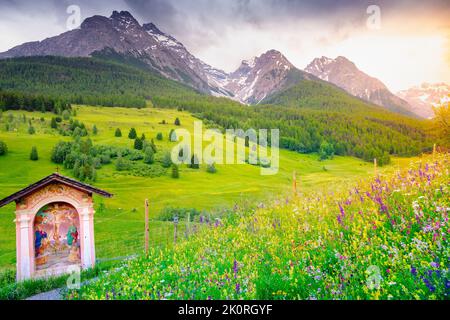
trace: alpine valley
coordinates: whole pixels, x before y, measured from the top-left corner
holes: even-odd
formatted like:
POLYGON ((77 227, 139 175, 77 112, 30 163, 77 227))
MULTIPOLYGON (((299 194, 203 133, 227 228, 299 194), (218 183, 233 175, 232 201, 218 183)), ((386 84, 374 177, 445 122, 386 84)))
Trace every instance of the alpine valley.
POLYGON ((381 165, 392 155, 413 155, 430 149, 431 134, 427 124, 417 119, 407 102, 393 95, 379 80, 369 77, 344 57, 315 59, 305 70, 298 69, 280 52, 271 50, 248 60, 244 60, 236 71, 228 73, 211 66, 192 55, 183 44, 151 23, 141 25, 128 11, 114 11, 110 17, 96 16, 85 19, 79 28, 39 42, 25 43, 0 54, 0 87, 3 92, 3 103, 6 109, 46 109, 60 113, 67 104, 134 107, 143 108, 149 104, 163 108, 176 108, 188 111, 223 128, 258 128, 276 127, 281 129, 281 147, 304 153, 318 152, 329 143, 336 154, 356 156, 368 161, 378 156, 381 165), (42 99, 52 101, 48 107, 37 107, 42 99))
MULTIPOLYGON (((248 60, 244 60, 236 71, 229 73, 211 66, 192 55, 183 44, 173 37, 163 32, 154 23, 140 24, 128 11, 114 11, 110 17, 94 16, 86 19, 79 28, 42 41, 25 43, 0 54, 0 59, 37 56, 82 57, 95 57, 103 59, 121 61, 165 78, 177 81, 201 93, 230 98, 245 104, 259 104, 265 99, 288 88, 302 80, 317 81, 321 80, 329 82, 343 89, 352 95, 395 112, 412 116, 414 109, 406 101, 392 94, 382 82, 365 74, 356 67, 354 63, 343 57, 332 59, 325 57, 315 59, 303 70, 298 69, 279 52, 272 50, 248 60)), ((4 83, 3 88, 9 88, 4 83)))
MULTIPOLYGON (((187 30, 177 19, 177 39, 153 23, 141 23, 127 11, 113 11, 109 17, 96 15, 85 19, 78 28, 43 40, 21 44, 0 54, 0 200, 0 299, 52 298, 71 299, 281 300, 448 299, 449 224, 450 196, 449 190, 450 137, 448 105, 436 108, 433 120, 429 105, 447 101, 448 86, 444 84, 423 85, 394 95, 383 82, 365 73, 353 61, 357 56, 311 59, 307 46, 297 46, 289 35, 304 36, 273 12, 266 13, 271 27, 251 25, 265 36, 256 40, 266 46, 256 57, 246 56, 234 71, 218 69, 195 56, 181 34, 187 30), (17 282, 23 269, 31 275, 53 275, 66 267, 81 267, 80 289, 67 289, 69 274, 17 282), (292 47, 311 62, 303 69, 291 63, 282 52, 271 48, 292 47), (61 191, 59 177, 84 193, 72 195, 61 191), (71 218, 60 223, 59 212, 71 218), (74 203, 73 211, 65 209, 67 204, 74 203), (278 27, 287 32, 281 38, 278 27)), ((189 303, 172 310, 180 315, 212 316, 216 314, 276 314, 269 304, 224 304, 221 309, 189 303)), ((216 16, 196 2, 187 20, 208 14, 205 25, 216 16)), ((159 1, 122 1, 130 10, 144 4, 148 15, 159 1)), ((224 37, 214 37, 223 48, 239 36, 239 25, 224 37)), ((110 12, 112 1, 96 1, 90 12, 110 12)), ((315 25, 335 23, 321 15, 310 15, 315 25)), ((30 17, 20 12, 17 20, 5 25, 17 28, 30 17)), ((277 1, 275 5, 287 9, 290 1, 277 1)), ((6 1, 5 8, 15 8, 16 1, 6 1)), ((53 0, 48 2, 49 13, 56 6, 53 0)), ((233 11, 231 1, 219 1, 233 11)), ((332 40, 339 41, 333 24, 332 40)), ((342 22, 348 17, 335 10, 342 22)), ((228 48, 234 50, 244 37, 228 48)), ((237 1, 248 6, 255 1, 237 1)), ((223 20, 216 20, 219 31, 223 20)), ((84 1, 83 11, 90 5, 84 1)))

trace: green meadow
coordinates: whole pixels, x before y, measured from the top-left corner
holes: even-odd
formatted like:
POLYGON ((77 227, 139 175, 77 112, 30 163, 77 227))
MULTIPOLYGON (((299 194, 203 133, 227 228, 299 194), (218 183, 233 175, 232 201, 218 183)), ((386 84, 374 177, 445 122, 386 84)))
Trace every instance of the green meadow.
MULTIPOLYGON (((169 168, 164 175, 155 178, 135 176, 129 172, 120 172, 115 169, 114 161, 98 170, 94 185, 115 194, 112 199, 96 198, 95 236, 98 257, 106 258, 135 253, 143 248, 144 200, 149 198, 151 218, 151 241, 168 241, 172 232, 173 224, 155 219, 165 207, 192 208, 214 214, 237 204, 254 204, 260 201, 291 195, 292 189, 292 175, 296 170, 299 192, 320 191, 332 192, 374 174, 373 164, 351 157, 335 157, 331 160, 319 161, 316 154, 302 154, 280 149, 280 168, 278 174, 269 176, 260 175, 260 167, 247 164, 237 165, 216 165, 217 172, 213 174, 207 172, 204 164, 197 170, 189 168, 185 165, 180 166, 180 179, 173 179, 169 168)), ((51 152, 57 141, 71 141, 72 137, 64 137, 50 127, 50 121, 54 114, 48 113, 17 111, 3 112, 0 122, 0 141, 6 142, 9 150, 6 156, 0 156, 0 199, 5 197, 58 170, 63 175, 72 176, 71 170, 65 170, 50 161, 51 152), (30 161, 29 157, 32 146, 36 146, 39 154, 39 161, 30 161), (5 130, 11 114, 14 115, 14 130, 5 130), (28 134, 29 120, 36 130, 35 134, 28 134)), ((169 151, 178 142, 170 142, 168 136, 171 129, 184 128, 192 132, 195 118, 187 112, 167 109, 148 108, 142 109, 77 106, 75 119, 85 124, 94 144, 118 146, 133 148, 133 141, 127 137, 131 127, 135 128, 139 137, 143 133, 149 141, 153 137, 159 152, 155 156, 157 161, 165 151, 169 151), (118 127, 122 130, 122 138, 115 137, 114 133, 118 127), (159 131, 165 136, 161 142, 155 138, 159 131), (181 126, 173 125, 176 118, 180 118, 181 126), (97 136, 92 134, 94 124, 98 130, 97 136)), ((15 242, 14 203, 0 209, 0 268, 15 265, 15 242)), ((394 158, 391 165, 381 168, 379 172, 396 170, 410 162, 411 158, 394 158)))

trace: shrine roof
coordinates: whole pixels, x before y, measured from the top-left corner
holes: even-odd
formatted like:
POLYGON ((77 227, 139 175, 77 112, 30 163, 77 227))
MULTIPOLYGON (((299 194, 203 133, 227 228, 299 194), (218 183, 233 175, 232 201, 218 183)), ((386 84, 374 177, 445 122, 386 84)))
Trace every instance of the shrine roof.
POLYGON ((104 197, 110 198, 110 197, 114 196, 108 192, 70 178, 63 176, 58 173, 54 173, 50 175, 7 197, 1 200, 0 201, 0 207, 4 206, 8 204, 32 193, 43 187, 55 182, 61 183, 67 185, 76 189, 90 193, 95 193, 104 197))

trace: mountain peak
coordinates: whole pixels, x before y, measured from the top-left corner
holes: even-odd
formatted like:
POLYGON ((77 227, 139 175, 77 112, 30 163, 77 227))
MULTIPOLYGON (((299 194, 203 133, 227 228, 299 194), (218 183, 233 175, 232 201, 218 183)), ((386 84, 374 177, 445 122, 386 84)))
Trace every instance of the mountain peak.
POLYGON ((156 34, 165 34, 153 23, 145 23, 147 24, 143 24, 143 29, 147 31, 156 34))
POLYGON ((140 26, 139 22, 127 11, 121 11, 119 12, 114 10, 110 18, 115 24, 121 25, 127 27, 131 25, 140 26))
POLYGON ((281 52, 274 49, 271 49, 261 55, 259 58, 265 58, 278 59, 282 59, 287 60, 283 54, 281 52))
POLYGON ((95 28, 101 25, 108 25, 110 24, 110 20, 104 16, 96 15, 85 19, 82 23, 80 27, 82 29, 91 28, 95 28))
POLYGON ((344 56, 339 56, 333 59, 324 56, 313 60, 304 70, 310 73, 321 79, 332 83, 343 89, 349 93, 355 96, 365 100, 384 107, 392 111, 410 115, 408 103, 391 93, 385 85, 381 81, 366 74, 357 68, 355 64, 344 56))
POLYGON ((131 19, 135 20, 135 19, 131 13, 127 11, 123 11, 117 12, 119 11, 113 11, 111 17, 109 18, 114 19, 131 19))

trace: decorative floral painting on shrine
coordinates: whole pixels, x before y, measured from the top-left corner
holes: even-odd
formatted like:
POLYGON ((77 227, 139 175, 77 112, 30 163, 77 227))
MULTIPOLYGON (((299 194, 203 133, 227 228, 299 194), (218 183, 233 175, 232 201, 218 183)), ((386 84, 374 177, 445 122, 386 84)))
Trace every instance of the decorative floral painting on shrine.
POLYGON ((79 217, 75 208, 69 204, 59 202, 49 204, 40 209, 35 218, 34 225, 34 238, 35 260, 36 270, 59 267, 80 263, 79 226, 79 217))

